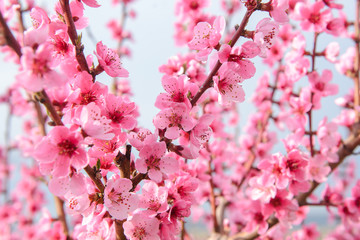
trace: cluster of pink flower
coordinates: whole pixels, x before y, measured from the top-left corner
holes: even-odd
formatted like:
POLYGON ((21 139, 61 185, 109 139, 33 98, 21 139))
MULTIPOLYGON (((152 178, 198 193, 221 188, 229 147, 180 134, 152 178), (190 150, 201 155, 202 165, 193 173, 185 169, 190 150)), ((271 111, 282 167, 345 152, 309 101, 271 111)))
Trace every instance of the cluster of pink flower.
MULTIPOLYGON (((221 0, 221 6, 227 17, 209 15, 204 12, 211 0, 176 0, 175 40, 177 45, 190 47, 189 53, 172 57, 158 69, 163 75, 161 82, 165 92, 159 94, 154 105, 160 110, 153 120, 155 131, 140 127, 137 122, 138 108, 132 100, 127 78, 129 74, 120 61, 120 57, 129 56, 131 51, 123 46, 123 41, 131 38, 131 33, 125 30, 124 21, 127 16, 134 17, 135 13, 127 7, 133 0, 113 0, 114 6, 122 4, 123 14, 121 20, 110 20, 108 25, 119 44, 116 52, 99 41, 92 55, 84 56, 81 36, 78 31, 87 27, 86 9, 101 7, 96 0, 58 0, 53 16, 30 0, 23 3, 15 0, 8 3, 0 2, 0 33, 3 37, 1 50, 20 67, 15 82, 0 101, 10 106, 11 114, 24 118, 24 134, 13 144, 8 144, 0 154, 0 184, 5 200, 0 206, 0 239, 62 239, 107 239, 154 240, 191 239, 184 220, 192 214, 194 220, 202 218, 211 228, 211 239, 285 239, 289 234, 286 230, 305 221, 310 206, 325 206, 333 217, 339 216, 342 221, 327 239, 354 239, 359 235, 360 207, 360 181, 356 182, 354 164, 348 164, 344 178, 337 170, 360 144, 359 123, 360 99, 359 72, 360 52, 359 45, 360 31, 359 22, 350 22, 341 10, 343 6, 331 0, 312 1, 308 0, 221 0), (245 93, 240 83, 255 76, 256 69, 253 59, 258 55, 271 70, 259 78, 255 96, 251 99, 257 111, 251 115, 240 136, 230 131, 237 128, 239 117, 236 103, 245 101, 245 93), (333 79, 334 72, 329 67, 319 71, 315 65, 322 57, 341 74, 352 79, 354 84, 349 93, 334 102, 343 109, 334 119, 321 111, 327 98, 338 94, 339 86, 333 79), (23 156, 35 159, 33 163, 22 166, 20 179, 14 191, 9 192, 9 180, 14 172, 9 158, 12 147, 21 150, 23 156), (319 42, 322 35, 328 38, 342 37, 354 40, 352 44, 340 58, 340 46, 335 40, 319 51, 319 42), (52 217, 45 207, 46 202, 40 183, 44 181, 55 198, 57 218, 52 217), (338 185, 331 187, 328 184, 319 198, 312 193, 334 173, 338 185), (114 79, 114 93, 109 92, 108 86, 95 80, 100 73, 114 79), (247 29, 255 11, 262 14, 254 30, 247 29), (32 27, 25 29, 23 21, 24 12, 30 12, 32 27), (231 19, 246 10, 239 25, 231 27, 231 19), (279 143, 277 130, 286 132, 279 143), (339 128, 348 129, 348 135, 340 134, 339 128), (288 21, 295 21, 301 30, 297 30, 288 21), (312 36, 314 41, 306 42, 307 36, 312 36), (319 121, 315 128, 315 110, 319 121), (67 216, 73 221, 69 228, 67 216), (274 153, 275 149, 283 147, 282 151, 274 153), (338 212, 330 211, 334 206, 338 212)), ((290 239, 315 239, 320 235, 315 225, 303 225, 299 231, 292 231, 290 239)), ((360 0, 356 1, 356 9, 360 9, 360 0)))

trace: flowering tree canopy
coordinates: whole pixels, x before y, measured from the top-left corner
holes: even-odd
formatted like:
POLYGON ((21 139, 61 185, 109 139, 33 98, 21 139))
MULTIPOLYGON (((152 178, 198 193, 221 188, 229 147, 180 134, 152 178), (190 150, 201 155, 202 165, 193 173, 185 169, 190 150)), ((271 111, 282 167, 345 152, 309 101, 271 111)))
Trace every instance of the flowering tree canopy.
POLYGON ((15 116, 23 122, 21 135, 11 138, 7 129, 5 143, 0 149, 0 239, 62 239, 155 240, 192 239, 193 234, 186 223, 197 220, 207 224, 208 240, 265 239, 317 239, 322 234, 327 239, 357 239, 360 234, 360 183, 354 161, 360 141, 360 1, 308 0, 221 0, 175 0, 174 42, 186 51, 172 57, 160 67, 162 91, 153 103, 158 110, 152 117, 153 130, 142 127, 138 120, 140 112, 130 88, 132 73, 122 61, 131 55, 131 50, 126 44, 132 37, 124 21, 136 16, 132 6, 133 0, 112 0, 113 8, 122 7, 120 19, 108 19, 107 27, 118 46, 114 48, 101 39, 93 47, 84 44, 82 32, 89 28, 88 9, 102 9, 100 0, 59 0, 47 10, 35 0, 0 1, 0 40, 3 59, 18 68, 15 78, 1 96, 0 102, 11 109, 6 122, 8 129, 15 116), (309 210, 322 207, 336 224, 325 236, 315 224, 308 224, 309 210), (246 115, 245 123, 240 122, 239 105, 252 104, 254 111, 246 115), (215 14, 208 12, 209 4, 218 4, 222 11, 215 14), (11 151, 21 152, 22 159, 14 163, 11 151), (246 82, 257 83, 254 93, 247 89, 246 82), (98 81, 101 75, 108 84, 98 81))

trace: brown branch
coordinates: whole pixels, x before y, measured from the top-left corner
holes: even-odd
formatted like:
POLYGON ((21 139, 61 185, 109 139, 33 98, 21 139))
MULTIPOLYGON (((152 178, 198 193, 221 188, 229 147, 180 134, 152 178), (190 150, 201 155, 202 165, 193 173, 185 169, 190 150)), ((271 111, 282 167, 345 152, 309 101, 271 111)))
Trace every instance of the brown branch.
POLYGON ((85 171, 95 184, 101 193, 104 193, 105 187, 103 183, 99 177, 96 171, 88 165, 84 168, 85 171))
MULTIPOLYGON (((313 110, 312 106, 310 110, 308 113, 308 124, 309 128, 308 133, 309 131, 309 137, 310 153, 312 157, 315 155, 315 151, 314 147, 312 125, 312 108, 313 110)), ((312 63, 311 72, 315 71, 316 50, 317 42, 319 33, 314 32, 314 40, 313 51, 311 55, 312 63)), ((312 103, 314 94, 312 93, 311 92, 310 98, 310 102, 312 103)))
MULTIPOLYGON (((360 125, 358 124, 353 128, 355 129, 340 148, 337 152, 339 159, 338 163, 331 163, 329 164, 331 171, 329 175, 341 164, 342 164, 346 157, 352 154, 356 147, 360 145, 360 125)), ((300 206, 309 205, 306 200, 314 191, 320 184, 320 183, 313 181, 311 184, 311 188, 305 193, 298 195, 296 198, 300 206)), ((256 231, 251 233, 240 233, 236 234, 227 240, 238 240, 242 239, 247 240, 252 240, 260 236, 256 231)), ((275 218, 268 219, 269 229, 277 224, 279 220, 275 218)))
POLYGON ((121 177, 124 178, 130 179, 130 166, 131 154, 131 150, 132 146, 131 145, 127 145, 126 147, 126 151, 125 155, 123 154, 119 151, 117 155, 114 160, 115 165, 119 168, 121 177))
MULTIPOLYGON (((192 107, 193 105, 194 107, 201 96, 202 96, 204 92, 212 86, 213 82, 213 77, 216 75, 222 64, 219 60, 217 62, 210 73, 207 77, 205 81, 196 94, 191 100, 192 107)), ((250 17, 256 9, 257 8, 253 9, 249 9, 247 10, 243 19, 240 25, 230 42, 230 45, 232 48, 243 33, 248 22, 250 18, 250 17)))
MULTIPOLYGON (((340 164, 342 164, 346 157, 352 154, 356 147, 360 145, 360 128, 359 124, 356 124, 352 133, 351 134, 344 142, 338 150, 337 153, 339 160, 338 162, 329 164, 329 165, 331 169, 330 175, 340 164)), ((298 196, 297 199, 299 203, 300 207, 306 203, 306 200, 320 184, 314 181, 313 181, 311 185, 311 187, 309 191, 298 196)))
POLYGON ((55 206, 59 221, 62 223, 64 233, 67 237, 67 240, 71 239, 71 237, 69 235, 69 229, 66 220, 66 214, 64 210, 64 201, 59 198, 60 197, 54 196, 55 206))
MULTIPOLYGON (((50 117, 56 126, 61 126, 65 125, 63 124, 61 119, 53 105, 45 90, 38 92, 36 96, 38 97, 40 102, 45 106, 48 112, 50 117)), ((104 185, 99 177, 98 178, 97 172, 88 165, 84 168, 85 171, 89 176, 95 184, 101 193, 103 193, 105 188, 104 185)))
POLYGON ((5 36, 7 44, 11 49, 13 49, 18 56, 20 58, 22 54, 21 51, 21 47, 19 43, 14 36, 10 30, 0 10, 0 23, 3 29, 3 32, 5 36))
POLYGON ((116 240, 127 240, 126 236, 125 236, 124 232, 123 223, 127 220, 115 220, 114 222, 115 226, 116 240))
MULTIPOLYGON (((57 196, 54 195, 54 199, 56 212, 58 216, 58 218, 62 225, 64 233, 67 237, 67 240, 71 239, 70 235, 69 234, 69 230, 66 219, 66 215, 64 209, 64 201, 57 196)), ((42 112, 41 107, 38 101, 33 101, 34 103, 34 107, 37 114, 38 123, 38 127, 40 128, 41 135, 46 136, 45 120, 42 112)), ((30 94, 29 97, 31 97, 30 94)))
POLYGON ((138 173, 135 177, 131 179, 133 186, 133 188, 129 191, 132 192, 133 192, 137 186, 142 180, 147 178, 148 177, 147 173, 143 174, 144 173, 138 173))
POLYGON ((216 212, 217 205, 216 204, 216 199, 214 191, 215 187, 212 176, 212 169, 211 165, 212 157, 209 158, 211 158, 209 162, 208 163, 208 168, 210 179, 209 178, 210 190, 210 201, 212 217, 213 225, 213 231, 216 233, 220 233, 220 230, 216 212))
POLYGON ((69 3, 69 0, 59 0, 62 9, 64 13, 64 19, 66 24, 68 28, 68 34, 72 43, 75 47, 76 51, 76 58, 82 71, 90 72, 85 56, 83 52, 83 46, 80 41, 78 36, 74 22, 69 3))

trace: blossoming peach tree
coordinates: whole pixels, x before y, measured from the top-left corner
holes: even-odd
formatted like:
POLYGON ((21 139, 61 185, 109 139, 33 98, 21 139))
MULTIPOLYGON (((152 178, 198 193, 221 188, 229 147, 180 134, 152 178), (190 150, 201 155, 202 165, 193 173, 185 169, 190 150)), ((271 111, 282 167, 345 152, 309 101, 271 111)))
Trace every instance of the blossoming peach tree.
POLYGON ((139 113, 129 87, 131 74, 121 60, 131 54, 125 43, 131 36, 124 23, 127 18, 136 16, 129 7, 133 0, 112 0, 114 7, 122 7, 121 19, 109 19, 108 27, 118 44, 115 49, 100 41, 85 55, 82 34, 88 25, 87 12, 88 8, 102 8, 100 0, 58 0, 52 9, 43 9, 33 0, 1 0, 0 5, 0 42, 4 60, 19 66, 15 79, 0 101, 9 106, 10 115, 23 119, 23 133, 15 139, 7 138, 1 152, 0 169, 1 204, 0 209, 0 239, 108 239, 153 240, 192 239, 187 222, 200 220, 208 225, 208 239, 317 239, 321 232, 316 225, 305 222, 309 211, 315 208, 324 208, 337 225, 326 234, 326 239, 357 239, 360 233, 360 182, 356 178, 356 168, 350 157, 355 158, 360 141, 359 42, 359 15, 360 1, 308 0, 232 0, 212 1, 223 9, 222 17, 206 13, 211 0, 176 0, 175 10, 176 18, 174 39, 177 45, 189 48, 187 52, 172 57, 159 68, 163 90, 154 103, 159 110, 153 118, 154 129, 142 128, 137 121, 139 113), (245 125, 240 126, 238 106, 252 94, 240 85, 249 79, 258 84, 252 100, 254 110, 245 125), (9 156, 10 151, 20 151, 24 157, 20 172, 16 167, 9 156), (47 190, 54 196, 56 214, 48 207, 47 190), (100 83, 97 79, 100 74, 108 79, 108 85, 100 83), (21 175, 16 183, 8 183, 13 175, 21 175), (353 13, 343 12, 344 4, 349 5, 353 13), (255 78, 256 69, 269 69, 255 78), (261 67, 254 63, 256 57, 262 62, 261 67), (338 44, 346 39, 350 44, 338 44))

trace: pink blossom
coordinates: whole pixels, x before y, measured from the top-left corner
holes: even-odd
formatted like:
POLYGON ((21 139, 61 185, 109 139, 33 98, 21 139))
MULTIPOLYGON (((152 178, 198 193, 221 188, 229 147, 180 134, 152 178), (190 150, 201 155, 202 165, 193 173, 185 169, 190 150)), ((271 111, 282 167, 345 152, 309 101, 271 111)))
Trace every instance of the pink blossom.
POLYGON ((78 105, 86 105, 92 102, 96 102, 96 105, 101 105, 103 100, 103 96, 107 95, 108 90, 107 86, 99 82, 97 82, 93 83, 91 75, 84 71, 75 76, 74 87, 73 91, 70 96, 69 95, 68 101, 78 105))
POLYGON ((319 94, 324 97, 337 94, 338 90, 338 86, 335 84, 330 84, 329 82, 331 81, 332 77, 332 72, 329 70, 324 70, 321 76, 315 71, 309 74, 308 75, 309 81, 311 85, 311 89, 315 94, 319 94))
POLYGON ((331 9, 327 9, 323 11, 321 11, 325 6, 324 2, 322 1, 318 1, 312 4, 306 4, 302 2, 296 4, 295 8, 295 12, 297 16, 297 18, 301 20, 302 21, 300 25, 301 25, 302 29, 306 31, 311 31, 320 32, 324 30, 325 30, 327 24, 331 19, 332 15, 331 14, 331 9))
POLYGON ((311 159, 310 159, 308 168, 310 176, 312 179, 319 183, 325 182, 327 180, 327 176, 330 172, 331 171, 330 167, 326 165, 327 161, 327 159, 325 156, 318 154, 311 159))
POLYGON ((66 201, 66 205, 70 211, 70 214, 74 214, 82 213, 87 209, 88 209, 91 203, 90 202, 89 196, 87 193, 77 196, 70 193, 65 196, 66 201))
POLYGON ((16 77, 17 81, 25 88, 30 91, 37 92, 47 88, 59 87, 65 84, 67 80, 65 76, 52 69, 52 58, 51 54, 52 50, 51 46, 48 44, 41 44, 34 53, 33 48, 27 47, 22 48, 23 54, 21 58, 21 62, 23 69, 16 77))
POLYGON ((287 15, 287 11, 289 7, 288 0, 273 0, 272 2, 271 0, 271 5, 272 9, 270 10, 270 14, 272 18, 276 21, 280 23, 285 23, 289 21, 289 19, 287 15))
POLYGON ((128 140, 132 146, 140 150, 146 145, 156 141, 157 137, 157 135, 152 133, 150 130, 144 128, 140 128, 137 132, 130 132, 128 135, 128 140))
POLYGON ((338 126, 335 122, 331 122, 327 123, 327 118, 325 117, 319 124, 317 133, 318 139, 322 149, 326 151, 335 147, 339 144, 341 137, 340 133, 337 130, 338 126))
POLYGON ((218 94, 218 100, 220 104, 228 105, 232 102, 243 102, 245 99, 245 95, 244 91, 239 83, 243 82, 243 80, 237 72, 241 70, 234 70, 240 68, 239 66, 231 67, 235 65, 227 64, 223 64, 220 68, 218 72, 218 76, 214 76, 214 87, 218 94))
POLYGON ((166 146, 165 142, 156 142, 146 145, 141 149, 139 154, 140 158, 135 162, 136 169, 142 173, 148 173, 150 179, 159 182, 162 180, 162 173, 169 174, 173 173, 178 170, 178 164, 177 160, 173 158, 168 156, 164 156, 166 152, 166 146))
POLYGON ((182 199, 186 201, 192 202, 196 201, 194 197, 194 191, 198 189, 199 183, 198 179, 197 179, 193 177, 188 174, 184 175, 181 175, 177 176, 175 182, 167 182, 168 194, 168 199, 177 200, 182 199))
POLYGON ((91 142, 92 146, 89 150, 88 153, 90 157, 97 158, 103 157, 105 155, 112 155, 112 156, 118 153, 120 147, 123 146, 127 139, 126 133, 118 133, 120 134, 116 134, 116 136, 110 140, 104 140, 92 139, 88 142, 91 142))
POLYGON ((340 48, 339 43, 335 42, 330 42, 325 49, 325 53, 324 51, 325 57, 326 59, 331 62, 334 63, 338 60, 336 59, 339 55, 340 48))
POLYGON ((125 235, 130 239, 128 240, 160 240, 159 233, 159 220, 156 218, 150 218, 145 215, 141 213, 137 213, 129 220, 123 223, 124 231, 125 235))
POLYGON ((252 58, 256 56, 260 53, 260 49, 257 44, 252 41, 247 41, 242 46, 238 46, 231 48, 228 44, 223 44, 220 49, 218 55, 219 61, 222 63, 229 62, 227 67, 231 68, 236 69, 241 78, 246 79, 253 77, 256 71, 253 63, 246 58, 252 58))
POLYGON ((281 221, 285 222, 285 223, 289 221, 294 221, 296 217, 296 212, 298 209, 298 205, 295 199, 291 200, 292 199, 292 195, 285 189, 281 190, 278 190, 275 197, 272 198, 264 207, 264 212, 266 215, 270 215, 274 212, 275 212, 275 216, 281 221))
POLYGON ((264 205, 259 201, 251 201, 248 205, 245 211, 246 211, 247 215, 247 221, 248 219, 246 226, 244 230, 247 232, 253 232, 254 230, 258 230, 258 233, 261 235, 265 233, 268 228, 268 224, 266 220, 270 216, 264 214, 263 207, 264 205))
POLYGON ((355 54, 356 52, 355 47, 349 47, 344 54, 340 57, 339 61, 335 64, 336 69, 341 73, 345 75, 350 74, 354 71, 354 66, 355 54))
POLYGON ((356 185, 352 188, 351 193, 352 198, 350 199, 348 203, 350 208, 351 209, 357 213, 359 216, 360 214, 360 183, 359 179, 356 183, 356 185))
POLYGON ((257 167, 263 171, 268 172, 265 174, 270 174, 275 179, 276 185, 277 188, 282 189, 286 188, 289 182, 289 178, 284 174, 284 169, 280 165, 281 160, 279 159, 285 158, 282 154, 278 153, 277 154, 273 154, 271 158, 262 160, 257 167))
POLYGON ((187 15, 198 14, 201 10, 209 5, 209 0, 177 0, 175 7, 175 14, 178 15, 181 13, 182 14, 187 15))
POLYGON ((265 203, 269 202, 271 198, 275 197, 277 191, 275 185, 274 186, 275 180, 273 176, 266 174, 264 174, 259 176, 251 178, 249 182, 250 187, 251 185, 250 196, 252 200, 256 200, 260 199, 265 203))
POLYGON ((298 150, 296 149, 292 149, 288 154, 286 158, 282 159, 281 160, 280 165, 284 170, 285 175, 291 179, 293 179, 301 182, 307 180, 306 172, 308 164, 308 157, 298 150))
POLYGON ((348 33, 347 26, 348 28, 348 23, 346 14, 340 11, 339 12, 339 17, 335 18, 333 18, 327 23, 325 31, 330 34, 334 35, 335 36, 347 37, 349 35, 348 33))
MULTIPOLYGON (((270 64, 268 65, 272 67, 275 63, 276 63, 283 57, 284 51, 283 43, 277 42, 275 42, 267 52, 267 55, 265 59, 264 58, 264 63, 270 64)), ((282 75, 284 75, 283 73, 282 75)))
POLYGON ((61 126, 55 126, 37 145, 34 154, 35 159, 39 162, 40 167, 40 171, 44 174, 51 174, 55 177, 63 177, 67 176, 70 172, 70 167, 74 167, 75 169, 79 171, 85 167, 88 163, 88 159, 85 151, 81 145, 82 143, 82 138, 80 133, 71 131, 67 127, 61 126))
POLYGON ((146 181, 143 186, 142 189, 142 195, 140 196, 140 200, 139 207, 148 209, 149 210, 154 213, 160 213, 166 211, 168 206, 167 201, 167 194, 168 196, 167 189, 164 187, 160 187, 155 183, 151 181, 146 181))
POLYGON ((175 202, 171 208, 170 207, 168 219, 172 222, 177 222, 177 220, 181 220, 185 217, 189 217, 191 213, 190 209, 191 207, 191 202, 180 199, 180 200, 175 201, 175 202))
POLYGON ((137 195, 129 191, 131 190, 133 186, 131 181, 125 178, 121 178, 117 175, 113 175, 107 182, 105 189, 104 196, 104 204, 108 210, 111 215, 116 219, 122 220, 127 218, 128 214, 134 211, 138 206, 139 200, 137 195))
POLYGON ((43 25, 50 24, 51 21, 46 12, 46 11, 39 7, 35 7, 30 10, 30 15, 32 22, 32 24, 33 28, 38 29, 36 28, 41 28, 43 25))
POLYGON ((165 137, 171 139, 176 139, 180 136, 179 130, 189 131, 195 126, 195 122, 190 116, 186 106, 184 103, 175 103, 172 108, 167 108, 163 110, 157 114, 153 121, 155 126, 160 129, 166 129, 165 137))
POLYGON ((66 26, 53 23, 55 24, 50 25, 50 32, 49 34, 51 38, 49 41, 53 47, 53 54, 54 60, 57 64, 61 64, 65 59, 71 59, 73 55, 74 57, 75 51, 75 46, 69 43, 69 37, 68 35, 66 26))
POLYGON ((305 76, 307 73, 310 66, 310 61, 302 55, 298 56, 298 52, 292 53, 294 52, 291 52, 286 55, 286 61, 287 63, 285 69, 285 73, 289 80, 293 82, 295 82, 301 79, 301 77, 305 76))
POLYGON ((53 176, 49 181, 48 185, 49 189, 54 195, 59 196, 63 196, 68 193, 68 194, 72 194, 78 196, 85 193, 86 189, 82 187, 85 186, 85 178, 83 174, 72 171, 69 176, 59 177, 55 177, 53 176))
POLYGON ((107 119, 106 117, 101 115, 101 109, 93 102, 91 102, 91 103, 83 107, 81 112, 80 119, 80 124, 82 129, 85 133, 87 135, 94 138, 102 140, 110 140, 116 135, 110 131, 112 131, 112 127, 110 125, 111 120, 107 119))
POLYGON ((95 8, 102 6, 98 4, 97 1, 98 0, 77 0, 80 1, 86 4, 87 6, 95 8))
POLYGON ((254 35, 254 42, 258 45, 261 50, 259 54, 260 57, 265 57, 267 56, 267 52, 274 44, 276 40, 276 38, 279 32, 279 25, 275 22, 274 22, 269 18, 263 18, 256 26, 256 27, 254 35))
POLYGON ((241 5, 239 1, 235 0, 229 0, 231 1, 225 0, 221 0, 221 7, 226 11, 228 15, 231 15, 235 13, 233 12, 235 12, 241 8, 241 5))
POLYGON ((93 53, 97 56, 99 63, 99 64, 109 76, 114 77, 128 77, 129 75, 128 71, 124 69, 121 65, 120 58, 115 51, 105 46, 101 41, 97 43, 96 48, 96 52, 93 53))
POLYGON ((131 102, 120 96, 116 96, 112 94, 108 94, 105 99, 105 107, 103 111, 103 113, 106 117, 112 121, 113 128, 118 126, 122 128, 130 130, 134 128, 137 124, 137 122, 135 118, 136 108, 136 107, 135 103, 131 102))
POLYGON ((307 117, 305 114, 311 109, 312 105, 310 102, 300 98, 295 97, 291 97, 290 100, 290 105, 292 109, 291 110, 291 114, 293 114, 289 120, 288 125, 289 123, 289 127, 294 128, 298 128, 305 125, 307 121, 307 117))
POLYGON ((210 124, 211 124, 214 118, 214 116, 209 114, 203 114, 205 115, 201 116, 196 125, 193 129, 190 134, 190 141, 193 146, 200 147, 202 143, 203 144, 206 143, 210 138, 212 133, 212 129, 210 128, 210 124))
POLYGON ((161 109, 167 108, 171 106, 174 102, 181 103, 185 103, 189 110, 192 107, 189 98, 195 95, 198 89, 198 87, 193 83, 188 82, 185 75, 181 75, 178 77, 165 75, 162 79, 162 85, 166 92, 167 93, 160 93, 156 99, 155 106, 161 109))
POLYGON ((316 228, 317 228, 315 224, 310 224, 312 225, 306 225, 302 227, 303 228, 293 233, 291 237, 292 240, 305 240, 303 239, 310 240, 314 240, 319 239, 320 235, 320 234, 316 228))
POLYGON ((195 50, 199 51, 196 56, 198 60, 204 61, 210 53, 214 47, 218 44, 220 40, 225 27, 225 19, 222 17, 217 17, 214 21, 213 26, 206 22, 200 22, 195 26, 194 31, 194 36, 192 40, 188 44, 189 48, 195 50))

